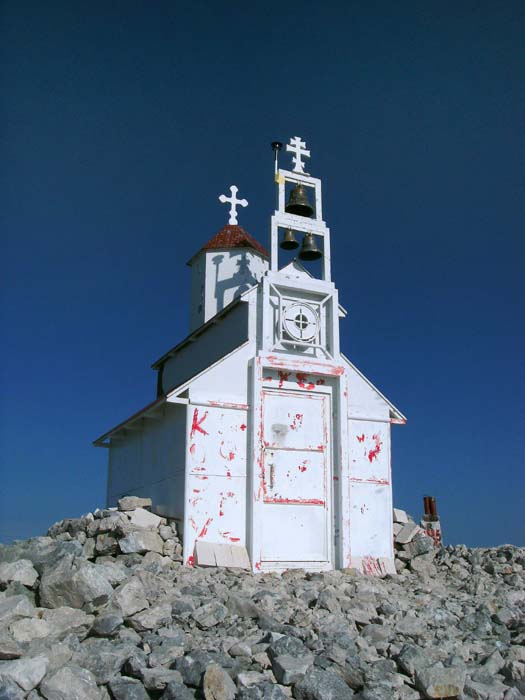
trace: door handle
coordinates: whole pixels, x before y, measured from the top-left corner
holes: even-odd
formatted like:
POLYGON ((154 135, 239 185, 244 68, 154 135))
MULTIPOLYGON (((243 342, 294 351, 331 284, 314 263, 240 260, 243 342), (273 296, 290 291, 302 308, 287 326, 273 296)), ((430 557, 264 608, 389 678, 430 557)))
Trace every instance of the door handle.
POLYGON ((271 490, 273 490, 274 486, 275 470, 275 466, 274 462, 269 464, 270 470, 270 481, 269 485, 271 490))

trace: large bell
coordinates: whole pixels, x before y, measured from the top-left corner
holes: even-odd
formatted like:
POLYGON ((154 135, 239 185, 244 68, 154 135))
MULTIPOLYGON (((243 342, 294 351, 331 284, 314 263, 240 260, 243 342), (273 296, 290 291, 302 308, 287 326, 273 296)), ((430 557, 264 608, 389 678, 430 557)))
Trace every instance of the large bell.
POLYGON ((317 260, 322 257, 322 252, 317 246, 314 235, 311 233, 306 233, 304 236, 302 245, 301 250, 298 255, 299 259, 306 261, 312 261, 317 260))
POLYGON ((305 217, 311 217, 314 212, 314 210, 308 199, 306 188, 301 184, 299 183, 291 190, 288 202, 284 210, 288 213, 305 217))
POLYGON ((286 250, 293 250, 299 247, 299 244, 292 229, 288 229, 284 234, 283 238, 280 244, 281 249, 286 250))

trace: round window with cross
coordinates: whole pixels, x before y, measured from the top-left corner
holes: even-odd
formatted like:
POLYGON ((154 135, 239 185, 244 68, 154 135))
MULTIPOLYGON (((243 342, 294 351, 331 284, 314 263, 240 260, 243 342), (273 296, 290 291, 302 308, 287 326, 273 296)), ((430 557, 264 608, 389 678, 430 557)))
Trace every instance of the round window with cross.
POLYGON ((294 340, 305 342, 312 342, 316 337, 319 330, 319 318, 317 313, 310 305, 302 303, 293 303, 285 309, 283 320, 283 330, 294 340))

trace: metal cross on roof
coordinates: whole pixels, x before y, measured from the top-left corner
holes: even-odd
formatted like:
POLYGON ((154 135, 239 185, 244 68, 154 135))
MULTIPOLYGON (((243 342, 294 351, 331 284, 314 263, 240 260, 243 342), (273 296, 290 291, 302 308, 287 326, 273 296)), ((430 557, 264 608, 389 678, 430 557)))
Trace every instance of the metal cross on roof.
POLYGON ((223 194, 219 196, 219 199, 222 204, 228 202, 232 204, 229 211, 229 225, 238 225, 237 216, 237 205, 244 207, 248 206, 248 201, 245 199, 237 199, 236 195, 238 191, 237 186, 233 185, 230 188, 231 196, 229 197, 223 194))
POLYGON ((290 143, 286 145, 286 150, 295 154, 292 159, 294 166, 293 172, 304 173, 304 164, 302 161, 302 157, 310 157, 310 151, 306 149, 306 143, 297 136, 292 137, 294 138, 290 138, 290 143))

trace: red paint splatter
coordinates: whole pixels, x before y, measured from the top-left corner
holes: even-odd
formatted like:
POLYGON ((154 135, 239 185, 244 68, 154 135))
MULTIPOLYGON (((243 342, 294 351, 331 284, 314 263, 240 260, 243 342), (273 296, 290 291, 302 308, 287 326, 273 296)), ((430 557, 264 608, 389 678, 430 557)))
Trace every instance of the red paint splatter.
POLYGON ((305 460, 303 460, 302 464, 298 466, 299 471, 302 473, 306 472, 307 470, 307 466, 305 465, 309 462, 308 461, 306 458, 305 460))
POLYGON ((200 493, 200 489, 195 489, 194 487, 193 492, 194 493, 200 493))
POLYGON ((244 423, 240 425, 240 429, 241 431, 245 431, 247 427, 244 423))
POLYGON ((265 376, 267 377, 263 377, 263 381, 270 382, 274 381, 272 376, 265 376))
POLYGON ((261 569, 261 562, 256 562, 255 565, 255 569, 258 571, 262 570, 261 569))
POLYGON ((308 377, 305 373, 297 372, 296 375, 297 385, 301 388, 308 390, 314 389, 316 384, 309 382, 308 377))
POLYGON ((290 375, 290 372, 286 372, 279 370, 278 371, 279 379, 279 383, 278 388, 281 389, 285 381, 287 381, 290 375))
POLYGON ((207 533, 208 528, 213 519, 212 517, 209 517, 202 528, 199 534, 198 533, 198 538, 200 538, 204 537, 207 533))
POLYGON ((277 497, 273 498, 264 499, 266 503, 285 504, 290 504, 313 505, 325 505, 324 500, 312 498, 313 499, 294 499, 282 497, 277 497))
POLYGON ((228 455, 229 462, 233 460, 235 456, 234 452, 230 451, 228 455))
POLYGON ((190 446, 189 451, 192 456, 194 455, 196 450, 196 446, 195 443, 192 443, 190 446))
POLYGON ((195 531, 197 531, 197 526, 193 518, 191 516, 189 520, 190 524, 195 531))
POLYGON ((194 411, 191 430, 190 435, 190 439, 193 438, 196 432, 199 432, 204 435, 210 435, 205 429, 201 427, 204 420, 208 417, 208 412, 207 410, 199 420, 199 413, 198 408, 195 408, 194 411))
POLYGON ((362 569, 364 574, 378 576, 383 576, 386 572, 386 571, 379 560, 372 557, 364 557, 362 561, 362 569))
POLYGON ((334 476, 333 479, 335 481, 339 481, 339 477, 338 476, 334 476))
POLYGON ((374 459, 377 459, 377 455, 381 452, 382 443, 379 434, 375 434, 371 437, 375 442, 375 447, 368 452, 368 459, 371 464, 374 459))
POLYGON ((192 567, 194 566, 194 555, 191 555, 187 560, 186 565, 192 567))
POLYGON ((364 442, 365 436, 363 433, 361 436, 356 436, 359 443, 360 441, 360 443, 364 442))
POLYGON ((230 470, 228 469, 227 468, 226 473, 227 478, 231 478, 232 476, 232 474, 230 470))
POLYGON ((319 386, 325 385, 325 380, 321 378, 316 381, 316 385, 321 385, 319 386))
POLYGON ((303 419, 303 414, 296 413, 294 417, 291 424, 290 423, 290 428, 293 430, 297 430, 301 428, 302 427, 303 419))
POLYGON ((317 447, 318 450, 324 451, 325 447, 325 445, 323 444, 319 444, 317 447))

